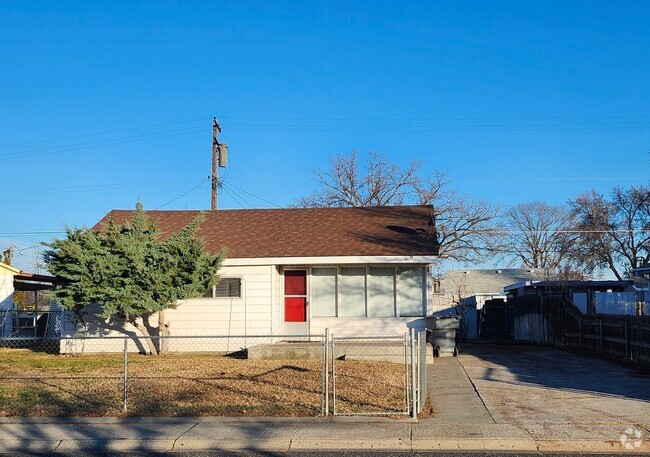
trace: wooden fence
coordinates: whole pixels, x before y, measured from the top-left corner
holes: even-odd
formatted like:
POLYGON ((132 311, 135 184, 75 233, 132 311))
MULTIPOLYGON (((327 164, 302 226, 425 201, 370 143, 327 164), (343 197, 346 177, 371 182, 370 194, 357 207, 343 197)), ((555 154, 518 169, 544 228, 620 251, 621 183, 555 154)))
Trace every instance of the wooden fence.
POLYGON ((486 302, 479 316, 479 339, 497 339, 530 342, 560 347, 568 347, 591 353, 596 353, 650 365, 650 316, 641 316, 598 314, 584 314, 576 307, 562 296, 535 296, 513 297, 506 302, 502 300, 491 300, 486 302))

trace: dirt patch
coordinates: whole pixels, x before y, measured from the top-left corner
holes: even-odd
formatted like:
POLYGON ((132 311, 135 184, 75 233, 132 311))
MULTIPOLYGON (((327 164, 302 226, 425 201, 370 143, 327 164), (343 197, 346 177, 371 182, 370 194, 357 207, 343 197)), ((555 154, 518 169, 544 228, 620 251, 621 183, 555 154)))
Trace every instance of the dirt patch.
MULTIPOLYGON (((129 355, 126 375, 128 379, 126 393, 124 389, 124 360, 122 354, 108 354, 65 356, 35 352, 28 349, 0 349, 0 416, 111 416, 134 415, 183 416, 189 415, 316 416, 323 413, 323 393, 322 362, 306 360, 253 360, 201 354, 174 354, 163 356, 129 355), (125 393, 127 410, 123 410, 125 393)), ((385 362, 346 361, 337 364, 337 406, 342 411, 399 411, 404 408, 404 365, 385 362)))

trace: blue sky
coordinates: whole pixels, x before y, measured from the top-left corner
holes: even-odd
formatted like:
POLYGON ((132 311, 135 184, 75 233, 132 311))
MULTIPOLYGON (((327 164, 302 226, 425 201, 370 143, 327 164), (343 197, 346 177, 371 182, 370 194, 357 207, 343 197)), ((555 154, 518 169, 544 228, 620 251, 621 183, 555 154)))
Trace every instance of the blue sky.
MULTIPOLYGON (((2 175, 0 250, 13 243, 24 249, 46 239, 65 225, 92 225, 112 208, 132 208, 140 198, 147 208, 208 208, 212 116, 218 116, 224 130, 219 138, 230 145, 230 167, 225 171, 226 181, 237 194, 220 196, 220 208, 286 206, 314 189, 312 169, 326 167, 329 154, 377 150, 401 165, 419 159, 427 170, 445 169, 455 189, 474 198, 484 198, 503 206, 537 199, 559 204, 592 187, 606 193, 613 187, 647 183, 650 154, 650 7, 647 2, 536 2, 346 1, 46 2, 0 1, 0 170, 2 175)), ((30 269, 34 250, 24 250, 14 260, 19 267, 30 269)))

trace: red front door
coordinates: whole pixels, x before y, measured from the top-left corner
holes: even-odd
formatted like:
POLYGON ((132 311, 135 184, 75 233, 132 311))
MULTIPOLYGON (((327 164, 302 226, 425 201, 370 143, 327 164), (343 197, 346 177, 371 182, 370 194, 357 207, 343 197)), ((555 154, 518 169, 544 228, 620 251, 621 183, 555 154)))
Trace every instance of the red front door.
POLYGON ((307 297, 306 270, 286 270, 284 273, 284 280, 285 322, 307 322, 307 297))

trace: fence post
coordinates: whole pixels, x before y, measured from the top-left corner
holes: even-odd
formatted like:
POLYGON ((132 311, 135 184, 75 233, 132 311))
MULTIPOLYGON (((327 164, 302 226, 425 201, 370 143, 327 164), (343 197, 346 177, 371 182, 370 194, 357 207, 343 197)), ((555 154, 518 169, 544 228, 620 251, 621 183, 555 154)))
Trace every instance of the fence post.
POLYGON ((329 415, 329 364, 330 356, 329 352, 330 338, 329 328, 325 328, 324 346, 324 365, 323 369, 324 381, 324 415, 327 416, 329 415))
POLYGON ((123 413, 126 414, 127 412, 128 390, 127 388, 128 386, 128 338, 124 337, 123 362, 123 372, 124 376, 123 379, 123 413))
POLYGON ((411 385, 412 407, 412 412, 411 414, 413 419, 417 419, 417 407, 416 374, 415 344, 415 328, 412 327, 410 330, 410 345, 411 367, 411 385))
POLYGON ((605 353, 605 344, 604 327, 604 323, 602 319, 599 319, 600 339, 601 353, 605 353))
POLYGON ((336 355, 335 348, 335 340, 333 335, 331 335, 331 356, 330 356, 332 364, 332 392, 333 398, 332 396, 333 415, 337 415, 336 406, 336 397, 337 399, 336 390, 336 374, 335 353, 336 355))
POLYGON ((627 320, 623 324, 623 329, 625 333, 625 358, 628 359, 630 358, 630 333, 628 330, 627 320))
POLYGON ((579 327, 579 348, 581 352, 583 349, 583 320, 582 318, 578 321, 579 327))

